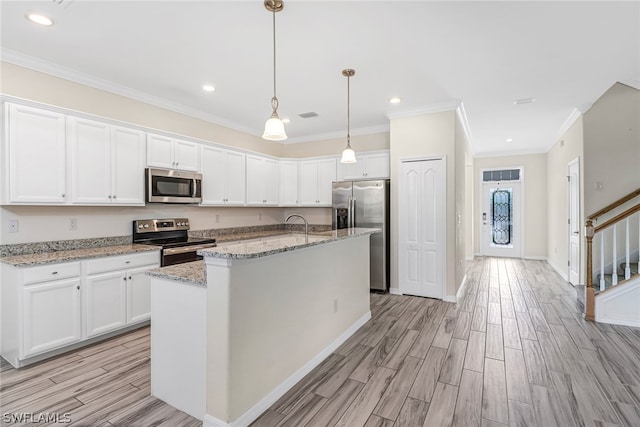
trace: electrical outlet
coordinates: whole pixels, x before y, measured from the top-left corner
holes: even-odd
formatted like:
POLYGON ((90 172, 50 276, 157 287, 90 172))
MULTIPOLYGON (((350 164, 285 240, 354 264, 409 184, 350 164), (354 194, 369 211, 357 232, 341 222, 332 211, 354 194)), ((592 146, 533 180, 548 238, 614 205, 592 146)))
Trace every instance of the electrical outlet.
POLYGON ((9 220, 8 223, 8 232, 11 233, 17 233, 19 230, 19 224, 18 220, 9 220))
POLYGON ((258 213, 258 220, 261 221, 262 221, 262 213, 258 213))
POLYGON ((334 313, 337 313, 338 311, 338 299, 334 299, 334 313))
POLYGON ((70 218, 69 221, 69 230, 77 230, 77 218, 70 218))
POLYGON ((215 222, 218 223, 220 222, 220 216, 221 215, 217 214, 215 216, 215 222))

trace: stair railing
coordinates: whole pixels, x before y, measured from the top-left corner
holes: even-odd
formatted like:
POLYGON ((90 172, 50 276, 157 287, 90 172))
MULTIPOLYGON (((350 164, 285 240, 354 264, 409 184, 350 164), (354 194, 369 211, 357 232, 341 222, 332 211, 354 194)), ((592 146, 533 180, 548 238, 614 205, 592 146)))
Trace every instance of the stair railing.
MULTIPOLYGON (((618 278, 617 230, 620 223, 624 220, 625 234, 625 255, 623 280, 628 280, 631 275, 630 240, 635 237, 631 236, 631 216, 640 211, 640 202, 613 217, 601 224, 594 226, 594 222, 601 216, 618 208, 640 195, 640 188, 586 218, 586 275, 585 320, 595 320, 595 298, 596 292, 601 292, 606 289, 605 270, 605 253, 606 249, 605 242, 607 235, 611 233, 613 267, 611 277, 611 285, 615 286, 619 283, 618 278), (593 241, 595 236, 600 236, 599 261, 599 280, 595 284, 593 277, 593 241)), ((639 253, 637 262, 640 267, 640 215, 638 215, 638 243, 639 253)))

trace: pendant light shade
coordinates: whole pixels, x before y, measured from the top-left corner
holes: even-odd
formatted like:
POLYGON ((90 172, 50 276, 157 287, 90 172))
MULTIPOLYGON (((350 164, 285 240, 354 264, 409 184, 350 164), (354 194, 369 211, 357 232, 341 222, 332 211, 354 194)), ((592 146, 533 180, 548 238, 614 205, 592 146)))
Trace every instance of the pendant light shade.
POLYGON ((268 11, 272 12, 273 20, 273 90, 274 94, 271 100, 272 110, 273 110, 270 118, 266 121, 263 135, 263 139, 275 141, 287 140, 287 136, 285 131, 284 124, 278 115, 277 110, 279 104, 276 94, 276 33, 275 14, 283 9, 284 5, 282 0, 264 0, 264 6, 268 11))
POLYGON ((341 158, 341 163, 356 163, 357 161, 355 153, 350 144, 350 78, 355 74, 355 70, 351 69, 342 69, 342 75, 347 77, 347 147, 343 150, 341 158))

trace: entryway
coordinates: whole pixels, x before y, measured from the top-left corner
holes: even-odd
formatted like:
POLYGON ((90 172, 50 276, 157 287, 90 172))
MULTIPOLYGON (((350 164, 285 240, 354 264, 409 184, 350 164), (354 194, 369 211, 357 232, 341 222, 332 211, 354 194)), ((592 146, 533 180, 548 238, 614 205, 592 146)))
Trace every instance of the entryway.
POLYGON ((569 217, 568 221, 569 261, 569 282, 574 286, 580 284, 580 207, 579 186, 580 180, 579 157, 568 164, 568 211, 569 217))
POLYGON ((401 164, 399 193, 399 238, 398 249, 399 289, 400 293, 441 299, 444 295, 445 274, 446 202, 446 166, 444 158, 428 158, 430 159, 403 160, 401 164))
POLYGON ((482 241, 482 255, 487 256, 520 258, 522 251, 522 229, 522 188, 522 170, 518 168, 511 169, 491 170, 482 170, 482 201, 481 205, 482 241))

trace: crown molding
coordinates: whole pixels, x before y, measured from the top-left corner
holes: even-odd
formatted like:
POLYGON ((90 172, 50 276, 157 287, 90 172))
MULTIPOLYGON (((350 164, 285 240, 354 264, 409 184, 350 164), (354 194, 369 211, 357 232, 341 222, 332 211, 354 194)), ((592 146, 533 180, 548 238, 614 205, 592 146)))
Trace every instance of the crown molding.
POLYGON ((476 154, 472 144, 472 136, 463 102, 460 101, 459 105, 456 109, 456 113, 463 129, 465 133, 472 156, 476 154))
POLYGON ((578 108, 574 108, 558 131, 555 138, 550 145, 546 148, 545 153, 552 149, 555 144, 563 137, 570 128, 582 115, 586 110, 584 111, 578 108))
MULTIPOLYGON (((305 136, 290 138, 284 141, 279 141, 283 144, 293 144, 333 139, 345 138, 346 136, 345 131, 338 131, 334 132, 330 132, 305 136)), ((350 136, 356 136, 380 133, 389 132, 390 128, 389 123, 384 125, 381 125, 363 128, 352 129, 350 132, 350 136)))
POLYGON ((461 102, 459 99, 440 103, 438 103, 424 106, 414 109, 389 113, 385 116, 390 120, 413 117, 423 115, 455 110, 460 106, 461 102))
POLYGON ((503 151, 505 150, 495 151, 490 151, 478 153, 474 154, 474 158, 504 157, 513 156, 528 155, 545 154, 549 151, 543 148, 537 149, 525 149, 527 148, 519 150, 511 150, 503 151))
POLYGON ((0 48, 0 60, 9 63, 73 82, 118 95, 188 116, 251 135, 260 137, 263 132, 259 129, 253 129, 189 107, 168 101, 165 99, 102 79, 64 67, 54 63, 30 56, 10 49, 0 48))

